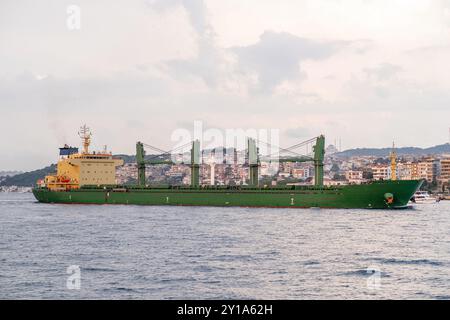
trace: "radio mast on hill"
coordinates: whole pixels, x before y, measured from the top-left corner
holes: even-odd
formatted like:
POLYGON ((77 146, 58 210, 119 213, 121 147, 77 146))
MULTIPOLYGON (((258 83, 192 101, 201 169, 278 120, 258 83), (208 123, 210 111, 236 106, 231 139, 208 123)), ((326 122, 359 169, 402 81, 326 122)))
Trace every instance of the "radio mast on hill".
POLYGON ((395 142, 393 142, 392 149, 392 150, 390 154, 391 168, 391 180, 395 181, 396 179, 397 181, 397 164, 396 162, 397 154, 395 150, 395 142))

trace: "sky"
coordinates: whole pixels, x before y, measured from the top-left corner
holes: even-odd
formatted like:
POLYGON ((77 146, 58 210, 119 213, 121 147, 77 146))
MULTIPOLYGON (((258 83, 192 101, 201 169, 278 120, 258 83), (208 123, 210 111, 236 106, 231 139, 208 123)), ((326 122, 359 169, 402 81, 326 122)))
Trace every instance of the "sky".
POLYGON ((276 0, 196 0, 48 1, 1 0, 0 5, 0 170, 32 170, 56 162, 58 147, 64 143, 79 146, 78 128, 85 123, 92 128, 94 150, 106 146, 115 153, 134 153, 136 140, 167 149, 172 147, 171 134, 180 127, 191 130, 195 121, 201 121, 204 127, 222 130, 237 128, 278 129, 280 145, 287 146, 324 133, 329 144, 341 139, 342 149, 358 147, 387 147, 395 140, 397 146, 430 146, 448 142, 450 119, 450 0, 276 0))

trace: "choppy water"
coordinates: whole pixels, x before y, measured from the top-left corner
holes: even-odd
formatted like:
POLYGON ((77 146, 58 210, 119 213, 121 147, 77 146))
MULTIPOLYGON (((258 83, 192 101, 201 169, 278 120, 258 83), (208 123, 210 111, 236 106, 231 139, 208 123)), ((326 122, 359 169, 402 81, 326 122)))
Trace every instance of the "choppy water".
POLYGON ((421 206, 416 209, 402 211, 262 209, 234 208, 51 205, 36 203, 31 194, 0 194, 0 299, 28 299, 32 298, 53 299, 107 299, 315 299, 450 299, 450 202, 421 206), (73 265, 80 267, 80 290, 67 290, 67 268, 73 265))

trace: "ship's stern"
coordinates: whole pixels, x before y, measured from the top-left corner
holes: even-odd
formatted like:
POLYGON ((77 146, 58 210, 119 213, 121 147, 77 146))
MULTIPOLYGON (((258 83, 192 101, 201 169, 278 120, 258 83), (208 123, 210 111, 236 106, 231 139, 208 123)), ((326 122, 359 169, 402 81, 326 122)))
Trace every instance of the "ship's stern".
POLYGON ((48 189, 40 187, 36 187, 32 189, 32 192, 37 201, 40 202, 47 203, 48 201, 48 197, 46 196, 48 192, 48 189))

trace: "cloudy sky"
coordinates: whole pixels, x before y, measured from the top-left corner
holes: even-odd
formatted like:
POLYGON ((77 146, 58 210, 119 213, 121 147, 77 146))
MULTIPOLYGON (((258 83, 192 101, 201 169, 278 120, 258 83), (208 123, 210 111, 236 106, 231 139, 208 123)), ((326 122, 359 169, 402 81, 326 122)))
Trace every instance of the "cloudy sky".
POLYGON ((137 139, 164 148, 171 148, 171 133, 178 128, 191 129, 195 120, 201 120, 209 128, 253 128, 280 129, 280 143, 285 146, 324 133, 330 142, 342 138, 342 148, 389 146, 394 138, 398 146, 429 146, 447 142, 450 122, 450 0, 225 0, 38 1, 2 0, 0 4, 0 107, 1 117, 0 170, 13 169, 26 170, 39 168, 55 160, 58 146, 65 143, 79 146, 78 127, 86 122, 94 133, 94 145, 99 148, 106 144, 116 153, 132 153, 137 139), (80 9, 80 29, 76 25, 71 4, 80 9))

